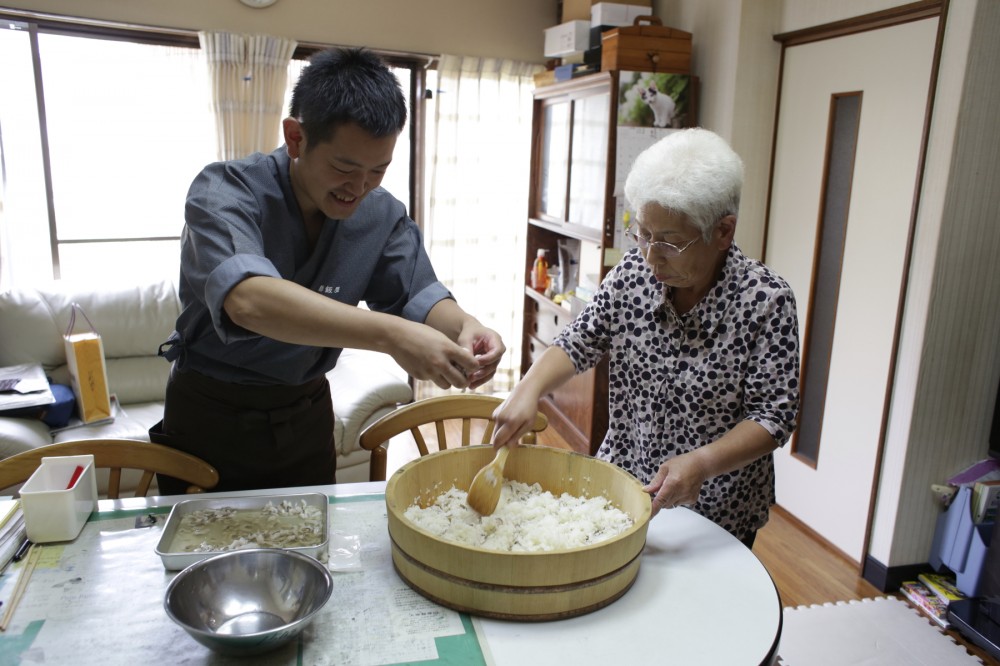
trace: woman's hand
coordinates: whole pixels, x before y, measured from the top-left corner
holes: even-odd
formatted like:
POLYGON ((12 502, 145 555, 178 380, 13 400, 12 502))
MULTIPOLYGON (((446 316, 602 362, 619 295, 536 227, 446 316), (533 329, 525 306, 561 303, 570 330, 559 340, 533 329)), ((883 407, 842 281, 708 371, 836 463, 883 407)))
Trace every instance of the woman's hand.
POLYGON ((493 413, 495 428, 492 443, 495 449, 506 445, 517 446, 521 438, 531 427, 537 415, 539 402, 544 395, 562 385, 575 374, 575 367, 567 354, 557 346, 551 346, 538 359, 534 361, 528 371, 508 397, 493 413))
POLYGON ((539 396, 533 392, 529 384, 523 382, 516 387, 502 404, 494 411, 493 416, 495 427, 492 442, 493 446, 498 449, 509 444, 512 448, 518 446, 522 436, 529 431, 537 415, 538 410, 539 396))
POLYGON ((776 449, 777 443, 765 428, 754 422, 746 420, 739 423, 719 439, 703 447, 678 456, 663 463, 650 483, 643 489, 654 495, 651 515, 655 515, 660 509, 692 504, 697 501, 701 486, 709 478, 737 470, 776 449))
POLYGON ((653 496, 651 517, 656 515, 661 509, 669 509, 679 505, 691 505, 697 501, 701 487, 708 477, 707 472, 695 452, 677 456, 663 463, 650 483, 642 488, 653 496))

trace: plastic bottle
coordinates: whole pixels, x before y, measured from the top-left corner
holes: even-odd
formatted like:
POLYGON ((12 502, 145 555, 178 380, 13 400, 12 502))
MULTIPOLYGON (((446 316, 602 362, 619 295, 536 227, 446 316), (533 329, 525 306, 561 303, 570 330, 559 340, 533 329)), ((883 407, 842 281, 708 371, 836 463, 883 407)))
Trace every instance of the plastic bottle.
POLYGON ((544 293, 548 283, 548 263, 545 257, 547 250, 541 248, 537 250, 537 255, 532 268, 531 279, 531 287, 537 291, 544 293))

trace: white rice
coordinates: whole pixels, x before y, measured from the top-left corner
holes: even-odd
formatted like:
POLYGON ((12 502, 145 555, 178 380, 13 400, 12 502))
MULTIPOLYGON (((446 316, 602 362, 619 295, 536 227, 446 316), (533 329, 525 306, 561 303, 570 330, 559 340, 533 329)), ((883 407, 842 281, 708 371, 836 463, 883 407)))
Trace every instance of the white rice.
POLYGON ((505 481, 501 489, 501 498, 496 510, 490 516, 481 516, 467 504, 467 492, 454 487, 439 496, 432 505, 422 509, 417 503, 407 508, 403 515, 414 524, 445 540, 492 550, 515 552, 532 552, 576 548, 595 544, 620 534, 633 525, 632 519, 602 496, 582 498, 565 493, 558 497, 536 484, 530 485, 515 481, 505 481))

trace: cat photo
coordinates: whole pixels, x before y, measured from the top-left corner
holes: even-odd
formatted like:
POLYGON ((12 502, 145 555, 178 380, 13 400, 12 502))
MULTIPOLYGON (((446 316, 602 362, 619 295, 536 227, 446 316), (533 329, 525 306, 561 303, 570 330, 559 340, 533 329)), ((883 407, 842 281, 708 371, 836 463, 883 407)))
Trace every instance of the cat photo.
POLYGON ((657 87, 655 81, 650 81, 648 87, 645 87, 640 90, 640 97, 652 110, 654 115, 653 126, 661 128, 672 127, 674 122, 676 109, 676 103, 669 95, 661 93, 657 87))
POLYGON ((688 126, 696 120, 692 113, 693 77, 687 74, 669 73, 621 71, 619 75, 618 104, 618 125, 626 127, 643 127, 659 129, 676 129, 688 126))

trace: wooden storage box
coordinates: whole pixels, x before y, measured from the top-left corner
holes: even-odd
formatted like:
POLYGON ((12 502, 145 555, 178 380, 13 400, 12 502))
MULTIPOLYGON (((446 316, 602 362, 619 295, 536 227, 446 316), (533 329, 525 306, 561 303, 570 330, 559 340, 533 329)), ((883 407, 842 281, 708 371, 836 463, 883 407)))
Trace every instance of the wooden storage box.
POLYGON ((633 26, 615 28, 602 33, 602 46, 601 71, 618 70, 653 72, 690 73, 691 65, 692 35, 687 32, 663 26, 659 18, 651 16, 641 16, 636 19, 633 26))

